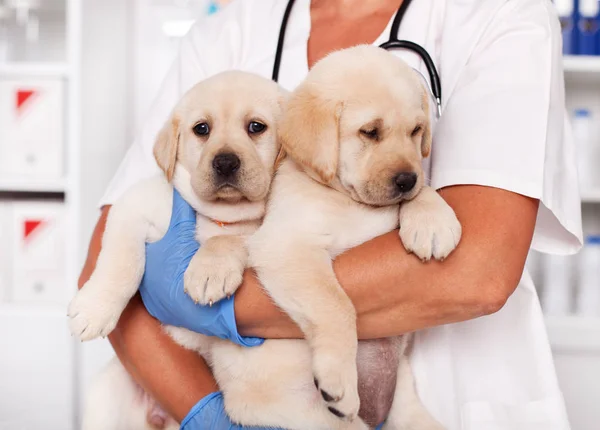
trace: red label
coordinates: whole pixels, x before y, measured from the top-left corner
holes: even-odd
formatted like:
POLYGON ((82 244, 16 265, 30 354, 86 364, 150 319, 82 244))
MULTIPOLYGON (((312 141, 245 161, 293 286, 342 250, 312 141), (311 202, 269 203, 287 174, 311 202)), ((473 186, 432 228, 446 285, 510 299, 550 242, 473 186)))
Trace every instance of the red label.
POLYGON ((27 101, 31 99, 36 93, 36 91, 34 90, 17 90, 16 97, 16 108, 18 113, 21 114, 24 109, 24 105, 26 105, 27 101))
POLYGON ((24 223, 24 237, 23 235, 24 240, 27 240, 32 233, 43 223, 43 220, 26 220, 24 223))

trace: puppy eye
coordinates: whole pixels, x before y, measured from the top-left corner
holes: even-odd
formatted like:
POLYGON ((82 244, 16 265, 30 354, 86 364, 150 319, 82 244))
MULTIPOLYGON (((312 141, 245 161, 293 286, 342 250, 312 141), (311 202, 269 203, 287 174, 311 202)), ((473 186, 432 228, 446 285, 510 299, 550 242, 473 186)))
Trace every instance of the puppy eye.
POLYGON ((417 125, 413 131, 412 130, 411 137, 414 137, 419 134, 422 130, 422 126, 419 125, 418 127, 417 125))
POLYGON ((210 132, 210 128, 208 124, 206 123, 199 123, 193 127, 193 131, 196 136, 201 137, 207 136, 210 132))
POLYGON ((248 128, 248 132, 251 134, 257 134, 261 133, 266 130, 267 126, 264 124, 256 121, 252 121, 251 123, 250 121, 248 128))
POLYGON ((361 129, 360 132, 362 135, 368 138, 373 140, 377 140, 379 137, 379 130, 376 128, 372 128, 374 129, 367 130, 361 129))

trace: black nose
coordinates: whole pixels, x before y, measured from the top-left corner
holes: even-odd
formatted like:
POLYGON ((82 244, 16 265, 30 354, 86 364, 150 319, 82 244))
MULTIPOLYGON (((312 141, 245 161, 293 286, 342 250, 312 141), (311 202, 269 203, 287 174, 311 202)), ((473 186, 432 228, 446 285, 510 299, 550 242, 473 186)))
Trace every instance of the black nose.
POLYGON ((227 177, 232 175, 238 171, 240 167, 241 163, 239 157, 232 153, 221 153, 216 156, 213 160, 213 167, 217 174, 221 176, 227 177))
POLYGON ((394 178, 394 182, 397 188, 400 192, 405 193, 411 191, 415 187, 417 180, 417 174, 412 172, 401 172, 394 178))

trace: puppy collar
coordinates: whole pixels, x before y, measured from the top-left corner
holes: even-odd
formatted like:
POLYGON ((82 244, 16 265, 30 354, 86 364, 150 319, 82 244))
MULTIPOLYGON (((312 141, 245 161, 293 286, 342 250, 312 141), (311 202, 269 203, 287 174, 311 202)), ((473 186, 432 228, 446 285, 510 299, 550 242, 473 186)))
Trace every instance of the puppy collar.
POLYGON ((234 223, 220 221, 218 220, 210 219, 212 222, 222 228, 230 225, 234 223))

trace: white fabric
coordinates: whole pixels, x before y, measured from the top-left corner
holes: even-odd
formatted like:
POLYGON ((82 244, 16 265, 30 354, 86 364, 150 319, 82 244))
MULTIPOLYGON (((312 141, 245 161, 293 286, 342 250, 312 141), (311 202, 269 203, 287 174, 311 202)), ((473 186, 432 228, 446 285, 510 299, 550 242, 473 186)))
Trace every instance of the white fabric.
MULTIPOLYGON (((582 242, 580 205, 573 144, 565 110, 560 27, 551 3, 545 0, 416 0, 409 9, 400 29, 400 37, 423 45, 432 56, 441 74, 443 95, 443 115, 435 125, 432 155, 426 164, 432 185, 437 188, 460 184, 476 184, 496 187, 541 199, 532 248, 543 252, 567 254, 577 252, 582 242)), ((539 302, 531 278, 525 273, 520 285, 501 311, 491 316, 422 331, 418 335, 412 358, 419 391, 428 407, 450 430, 569 430, 561 392, 558 386, 539 302)), ((197 81, 224 70, 233 68, 255 72, 270 78, 281 19, 287 2, 280 0, 238 0, 222 11, 197 23, 183 43, 179 57, 169 74, 139 137, 130 150, 101 203, 110 204, 135 182, 158 172, 152 154, 153 139, 179 97, 197 81)), ((289 22, 279 82, 291 91, 308 72, 306 53, 310 26, 310 0, 297 0, 289 22)), ((427 78, 427 69, 413 52, 396 52, 427 78)), ((391 22, 375 44, 387 41, 391 22)))

